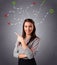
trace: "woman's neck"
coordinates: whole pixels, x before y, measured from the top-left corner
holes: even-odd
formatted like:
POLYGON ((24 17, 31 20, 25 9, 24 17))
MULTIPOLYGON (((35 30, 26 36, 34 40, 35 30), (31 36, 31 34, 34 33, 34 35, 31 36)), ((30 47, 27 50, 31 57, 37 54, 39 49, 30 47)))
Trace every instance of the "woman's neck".
POLYGON ((31 36, 32 35, 26 35, 26 39, 29 39, 31 36))

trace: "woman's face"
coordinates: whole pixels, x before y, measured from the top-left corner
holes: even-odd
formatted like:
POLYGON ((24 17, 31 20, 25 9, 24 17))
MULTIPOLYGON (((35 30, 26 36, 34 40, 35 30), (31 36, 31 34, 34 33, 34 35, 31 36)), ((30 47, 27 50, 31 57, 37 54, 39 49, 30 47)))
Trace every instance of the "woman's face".
POLYGON ((26 34, 27 35, 31 35, 32 32, 34 27, 33 28, 33 24, 29 22, 25 22, 24 26, 24 30, 26 34))

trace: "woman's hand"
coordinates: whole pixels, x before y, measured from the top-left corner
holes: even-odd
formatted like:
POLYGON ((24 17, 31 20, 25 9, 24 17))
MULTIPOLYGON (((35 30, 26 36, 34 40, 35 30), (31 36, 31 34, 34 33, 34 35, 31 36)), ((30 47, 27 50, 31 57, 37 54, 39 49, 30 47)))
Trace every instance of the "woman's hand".
POLYGON ((15 32, 15 33, 17 36, 17 40, 22 43, 24 42, 24 41, 23 37, 19 35, 19 34, 15 32))
POLYGON ((27 46, 22 36, 21 36, 17 33, 15 31, 16 36, 17 34, 17 39, 20 43, 21 41, 21 44, 24 50, 25 49, 27 48, 27 46))

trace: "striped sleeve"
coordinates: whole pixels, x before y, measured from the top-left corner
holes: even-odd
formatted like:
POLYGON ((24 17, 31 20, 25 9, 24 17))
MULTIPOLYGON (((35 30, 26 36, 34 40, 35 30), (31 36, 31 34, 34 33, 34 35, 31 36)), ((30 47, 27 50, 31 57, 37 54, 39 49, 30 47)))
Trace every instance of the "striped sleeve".
POLYGON ((16 41, 15 47, 13 52, 13 56, 17 58, 18 58, 18 55, 19 53, 17 45, 18 45, 18 41, 16 41))

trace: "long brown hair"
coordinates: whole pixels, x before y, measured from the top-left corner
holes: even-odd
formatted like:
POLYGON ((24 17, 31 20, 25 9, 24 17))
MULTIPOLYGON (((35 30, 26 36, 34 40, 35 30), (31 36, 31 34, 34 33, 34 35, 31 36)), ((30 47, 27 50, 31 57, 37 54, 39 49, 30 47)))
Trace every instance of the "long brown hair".
MULTIPOLYGON (((28 22, 32 23, 34 28, 33 29, 32 33, 31 34, 31 38, 29 42, 33 40, 33 39, 37 37, 35 33, 36 31, 35 22, 31 19, 25 19, 23 25, 22 37, 25 38, 26 36, 26 34, 24 30, 24 25, 27 21, 28 22)), ((38 38, 39 38, 39 37, 38 36, 38 38)))
POLYGON ((25 38, 26 36, 26 34, 24 30, 24 26, 26 22, 29 22, 33 24, 33 30, 31 34, 31 36, 35 36, 36 34, 35 33, 36 29, 34 21, 31 19, 25 19, 23 25, 22 37, 25 38))

